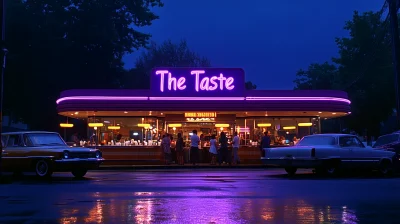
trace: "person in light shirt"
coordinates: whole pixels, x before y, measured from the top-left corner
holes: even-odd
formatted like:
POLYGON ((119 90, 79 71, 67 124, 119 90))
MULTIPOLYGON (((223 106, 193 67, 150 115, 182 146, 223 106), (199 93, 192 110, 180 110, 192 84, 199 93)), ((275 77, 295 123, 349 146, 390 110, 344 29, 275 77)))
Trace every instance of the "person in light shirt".
POLYGON ((199 147, 200 139, 198 135, 197 134, 197 130, 193 130, 192 132, 193 134, 190 138, 191 142, 190 155, 190 160, 193 165, 197 165, 195 164, 198 163, 199 151, 199 147))
POLYGON ((234 134, 233 143, 232 141, 233 145, 233 161, 234 159, 233 163, 236 164, 240 164, 240 160, 238 155, 238 151, 240 143, 240 139, 237 132, 235 132, 234 134))

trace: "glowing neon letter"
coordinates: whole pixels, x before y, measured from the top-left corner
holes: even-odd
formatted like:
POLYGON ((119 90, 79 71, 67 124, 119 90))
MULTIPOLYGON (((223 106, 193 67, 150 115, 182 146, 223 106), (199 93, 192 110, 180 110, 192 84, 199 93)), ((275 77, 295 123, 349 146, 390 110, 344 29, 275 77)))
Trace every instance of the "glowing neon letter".
POLYGON ((171 76, 173 75, 170 73, 168 73, 168 89, 171 90, 173 88, 176 92, 177 83, 177 79, 171 76))
POLYGON ((224 82, 226 79, 221 72, 220 75, 217 79, 220 81, 220 90, 223 90, 224 84, 224 82))
POLYGON ((200 74, 204 74, 206 72, 203 70, 193 70, 192 72, 191 70, 191 75, 195 75, 196 76, 195 87, 195 88, 198 93, 199 89, 199 76, 200 74))
POLYGON ((200 83, 200 88, 201 90, 205 90, 208 91, 209 89, 209 79, 210 78, 206 77, 205 78, 204 77, 200 83))
POLYGON ((157 75, 161 75, 160 87, 160 91, 163 92, 164 90, 164 75, 168 73, 168 70, 158 70, 154 73, 157 75))
POLYGON ((177 87, 179 90, 183 90, 186 89, 186 85, 184 85, 186 81, 187 80, 183 77, 180 77, 177 82, 177 87))
POLYGON ((228 90, 233 90, 235 86, 233 85, 232 85, 234 81, 234 78, 233 77, 229 77, 229 79, 228 77, 225 83, 225 88, 228 90))
POLYGON ((214 85, 213 86, 209 86, 208 90, 209 89, 211 91, 213 91, 217 89, 218 87, 217 81, 216 83, 217 78, 216 76, 212 76, 210 79, 210 84, 214 85))

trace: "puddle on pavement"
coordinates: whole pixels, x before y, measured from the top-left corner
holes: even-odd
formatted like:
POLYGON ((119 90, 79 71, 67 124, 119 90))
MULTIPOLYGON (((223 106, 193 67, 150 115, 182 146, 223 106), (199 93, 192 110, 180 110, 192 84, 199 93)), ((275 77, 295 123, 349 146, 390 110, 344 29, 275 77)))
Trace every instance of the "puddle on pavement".
POLYGON ((263 223, 267 222, 278 223, 355 223, 360 222, 356 211, 345 206, 313 206, 302 200, 288 200, 278 201, 270 199, 217 199, 213 198, 197 199, 170 199, 110 200, 103 202, 95 202, 89 207, 80 205, 74 208, 64 208, 60 211, 62 218, 58 220, 61 223, 151 223, 263 223))
MULTIPOLYGON (((19 220, 22 222, 29 216, 32 223, 41 220, 51 220, 47 222, 68 223, 225 223, 263 223, 267 222, 278 223, 360 223, 360 218, 357 209, 345 206, 313 205, 304 200, 297 200, 256 198, 226 197, 203 197, 202 193, 195 198, 182 196, 177 198, 172 197, 164 198, 153 198, 158 194, 151 192, 137 192, 131 193, 131 197, 117 198, 109 197, 110 195, 97 192, 94 200, 85 200, 73 201, 65 199, 63 206, 53 206, 52 214, 60 218, 55 219, 52 217, 43 217, 43 213, 39 215, 37 211, 32 210, 18 213, 3 213, 0 217, 0 223, 19 220), (140 196, 143 198, 138 198, 134 196, 140 196)), ((42 210, 49 210, 45 206, 42 210)), ((192 192, 193 197, 196 193, 192 192)))

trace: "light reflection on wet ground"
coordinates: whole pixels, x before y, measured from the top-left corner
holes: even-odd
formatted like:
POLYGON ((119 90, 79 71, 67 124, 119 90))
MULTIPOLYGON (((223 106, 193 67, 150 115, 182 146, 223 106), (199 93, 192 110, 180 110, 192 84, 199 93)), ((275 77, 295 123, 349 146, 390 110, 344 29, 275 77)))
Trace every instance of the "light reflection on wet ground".
POLYGON ((75 180, 67 174, 56 174, 52 181, 39 181, 29 176, 16 180, 10 185, 0 185, 0 223, 73 223, 308 223, 397 223, 400 196, 397 192, 400 185, 400 178, 381 179, 372 177, 362 178, 319 179, 309 174, 300 175, 292 180, 282 175, 282 170, 242 170, 222 171, 198 170, 179 172, 174 170, 163 172, 90 172, 86 180, 75 180))

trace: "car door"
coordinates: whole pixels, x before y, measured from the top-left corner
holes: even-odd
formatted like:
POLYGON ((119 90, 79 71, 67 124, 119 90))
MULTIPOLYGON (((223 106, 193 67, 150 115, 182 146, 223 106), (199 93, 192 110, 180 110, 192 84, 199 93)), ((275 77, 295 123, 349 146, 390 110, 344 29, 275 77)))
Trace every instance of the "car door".
POLYGON ((18 134, 10 134, 12 135, 8 135, 7 142, 5 147, 3 151, 3 157, 4 155, 2 162, 4 162, 4 169, 7 170, 26 170, 29 165, 31 164, 27 164, 27 154, 26 147, 22 138, 22 135, 18 134))
POLYGON ((1 145, 2 143, 2 155, 1 166, 3 171, 7 171, 12 164, 12 161, 10 159, 10 155, 8 151, 7 145, 8 141, 8 135, 2 135, 1 140, 2 140, 1 145))
POLYGON ((348 166, 360 168, 367 167, 371 166, 374 162, 378 162, 373 158, 372 159, 371 150, 366 148, 362 142, 355 136, 342 136, 339 141, 341 147, 346 155, 346 162, 348 166))

